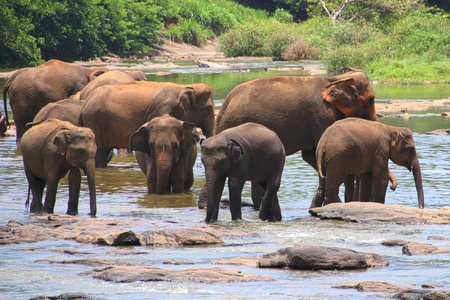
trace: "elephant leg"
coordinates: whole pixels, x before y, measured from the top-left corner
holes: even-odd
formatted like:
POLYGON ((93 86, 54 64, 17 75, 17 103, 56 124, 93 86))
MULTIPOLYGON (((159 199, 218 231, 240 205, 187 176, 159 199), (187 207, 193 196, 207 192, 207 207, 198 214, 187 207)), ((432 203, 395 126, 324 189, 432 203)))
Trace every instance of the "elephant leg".
MULTIPOLYGON (((338 203, 342 201, 339 198, 339 188, 344 181, 348 178, 348 174, 342 173, 340 166, 332 164, 328 164, 326 171, 325 186, 324 201, 324 205, 327 205, 331 203, 338 203)), ((338 165, 341 162, 337 162, 338 165)))
POLYGON ((203 209, 205 208, 207 203, 206 192, 206 184, 204 184, 201 189, 199 193, 197 205, 199 209, 203 209))
POLYGON ((101 145, 99 145, 98 144, 97 149, 95 160, 96 167, 100 168, 104 168, 108 165, 107 164, 112 157, 112 154, 113 150, 101 145))
POLYGON ((228 178, 228 183, 230 198, 229 203, 230 201, 230 209, 232 220, 241 220, 242 218, 241 208, 242 206, 242 190, 245 183, 245 180, 241 180, 237 178, 233 177, 228 178))
POLYGON ((69 199, 67 213, 69 215, 78 215, 78 208, 80 191, 81 179, 81 173, 79 168, 73 167, 70 169, 69 178, 69 199))
POLYGON ((28 172, 26 167, 25 169, 27 178, 28 179, 29 187, 32 193, 32 201, 30 207, 30 212, 33 213, 42 213, 43 205, 42 203, 43 193, 46 183, 45 181, 41 179, 36 177, 29 171, 28 172))
POLYGON ((51 176, 47 181, 47 187, 45 200, 43 209, 44 213, 48 213, 50 214, 54 213, 54 209, 56 198, 57 189, 59 181, 59 178, 56 176, 51 176))
MULTIPOLYGON (((310 208, 319 207, 323 206, 325 187, 325 181, 324 179, 319 177, 319 185, 316 193, 314 196, 310 205, 310 208)), ((310 151, 302 150, 302 156, 303 160, 313 167, 316 171, 317 169, 317 164, 316 160, 315 149, 313 150, 308 150, 310 151)))
POLYGON ((355 180, 356 176, 354 175, 349 175, 345 181, 344 183, 345 187, 345 200, 346 204, 348 202, 356 201, 356 198, 354 198, 355 192, 355 180))
POLYGON ((384 170, 382 170, 375 173, 373 173, 372 184, 372 194, 371 201, 384 204, 385 202, 385 197, 387 189, 389 182, 389 175, 388 171, 384 170))
POLYGON ((266 192, 265 187, 266 187, 266 183, 264 182, 253 182, 252 180, 251 185, 251 196, 253 204, 255 210, 259 210, 260 209, 262 200, 266 192))
POLYGON ((372 193, 372 173, 365 173, 363 174, 359 174, 359 183, 360 181, 359 192, 358 201, 365 202, 366 202, 370 201, 372 193))
POLYGON ((277 192, 279 188, 280 183, 279 181, 274 183, 267 183, 265 188, 266 192, 262 201, 259 216, 262 221, 268 220, 271 222, 281 221, 282 219, 281 210, 277 196, 277 192))

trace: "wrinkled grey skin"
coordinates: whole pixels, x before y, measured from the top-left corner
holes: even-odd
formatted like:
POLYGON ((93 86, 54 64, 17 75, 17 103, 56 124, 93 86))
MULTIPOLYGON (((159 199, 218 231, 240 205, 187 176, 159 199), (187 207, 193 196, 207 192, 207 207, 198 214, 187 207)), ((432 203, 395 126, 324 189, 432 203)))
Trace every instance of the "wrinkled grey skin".
POLYGON ((206 222, 213 222, 218 220, 219 205, 226 178, 228 178, 228 183, 230 199, 230 207, 232 220, 242 219, 241 210, 241 194, 245 181, 249 180, 258 185, 265 192, 262 200, 252 197, 255 209, 259 209, 260 220, 281 221, 282 217, 277 195, 285 162, 285 152, 282 143, 274 132, 259 124, 249 122, 239 126, 225 130, 205 140, 201 145, 201 158, 205 168, 207 209, 206 222))
POLYGON ((38 67, 20 69, 11 76, 6 83, 3 90, 4 108, 6 112, 6 101, 8 93, 10 97, 10 105, 12 110, 17 132, 16 139, 18 143, 26 130, 26 124, 33 121, 35 116, 46 104, 68 98, 78 92, 89 82, 91 74, 97 71, 104 72, 108 69, 104 67, 84 67, 78 64, 68 63, 57 60, 50 60, 38 67))
POLYGON ((156 117, 168 114, 178 119, 192 123, 201 128, 204 135, 208 137, 212 135, 214 127, 214 106, 211 87, 204 83, 198 83, 187 85, 183 85, 172 83, 148 82, 133 82, 124 84, 106 85, 98 88, 90 94, 82 110, 81 117, 81 124, 92 129, 96 137, 97 148, 96 167, 106 167, 110 151, 116 148, 128 148, 130 136, 144 124, 156 117))
POLYGON ((200 139, 193 124, 178 120, 166 114, 161 117, 157 117, 146 123, 130 137, 130 147, 131 151, 136 151, 135 155, 140 168, 147 178, 148 193, 155 194, 163 194, 168 192, 179 193, 191 187, 194 181, 193 168, 197 153, 197 149, 196 142, 200 139))
MULTIPOLYGON (((50 119, 27 130, 21 140, 20 145, 22 152, 25 172, 32 195, 32 200, 29 212, 36 213, 53 213, 56 199, 57 187, 59 182, 69 171, 69 198, 67 214, 72 215, 77 215, 81 180, 80 168, 86 173, 90 194, 90 215, 95 217, 96 211, 95 163, 96 148, 94 135, 91 129, 76 126, 68 122, 54 119, 50 119), (43 191, 47 186, 44 206, 42 203, 43 191)), ((25 204, 28 208, 29 198, 25 204)))
MULTIPOLYGON (((372 120, 376 120, 374 101, 375 96, 367 76, 361 72, 351 72, 336 76, 327 77, 317 76, 280 76, 257 79, 237 85, 226 97, 216 119, 215 132, 219 133, 226 129, 248 122, 253 122, 261 124, 272 130, 278 135, 284 146, 288 156, 301 150, 303 159, 317 170, 315 152, 318 141, 325 129, 338 120, 348 117, 357 117, 372 120)), ((324 182, 319 177, 319 188, 315 197, 323 201, 323 192, 324 182)), ((199 199, 199 207, 204 206, 204 194, 201 192, 199 199)), ((252 185, 252 194, 262 193, 258 188, 252 185)))
POLYGON ((34 118, 33 122, 27 123, 27 129, 33 126, 41 123, 50 118, 56 119, 69 122, 75 125, 79 125, 81 110, 85 102, 84 100, 65 99, 56 102, 50 103, 44 106, 38 113, 34 118))
MULTIPOLYGON (((389 172, 388 165, 389 159, 398 165, 403 166, 413 172, 418 196, 418 208, 424 208, 424 197, 420 165, 415 148, 412 132, 407 128, 390 126, 374 121, 369 121, 356 118, 348 118, 336 122, 325 131, 320 140, 317 147, 317 163, 319 174, 325 181, 325 190, 324 205, 338 201, 339 186, 343 183, 349 174, 358 174, 360 178, 360 183, 358 200, 385 203, 385 196, 389 179, 389 172)), ((321 206, 321 203, 316 203, 314 207, 321 206)))
POLYGON ((98 75, 98 73, 93 73, 90 77, 90 82, 78 93, 72 98, 84 100, 96 89, 101 86, 111 84, 115 84, 131 82, 136 81, 145 81, 147 80, 144 73, 141 71, 124 71, 126 72, 115 70, 105 72, 98 75))

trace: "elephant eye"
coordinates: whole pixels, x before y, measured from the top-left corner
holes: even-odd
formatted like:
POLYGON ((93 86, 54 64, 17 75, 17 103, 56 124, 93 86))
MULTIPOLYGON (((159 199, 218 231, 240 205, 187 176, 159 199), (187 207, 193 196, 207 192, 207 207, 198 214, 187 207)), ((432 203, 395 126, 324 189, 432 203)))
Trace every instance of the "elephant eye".
POLYGON ((76 150, 79 154, 83 154, 84 153, 84 149, 78 149, 76 150))

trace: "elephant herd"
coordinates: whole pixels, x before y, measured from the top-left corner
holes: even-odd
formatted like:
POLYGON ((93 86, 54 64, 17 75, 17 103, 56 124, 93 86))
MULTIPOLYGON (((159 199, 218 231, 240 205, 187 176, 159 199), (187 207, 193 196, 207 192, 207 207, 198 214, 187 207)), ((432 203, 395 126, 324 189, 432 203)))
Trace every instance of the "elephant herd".
POLYGON ((277 195, 280 185, 286 156, 301 150, 303 159, 319 172, 319 187, 310 207, 316 207, 340 201, 338 196, 339 186, 345 182, 345 201, 372 201, 384 203, 388 181, 397 181, 388 168, 389 159, 413 172, 418 195, 419 207, 424 208, 424 199, 420 167, 411 132, 408 128, 387 126, 376 121, 375 96, 366 75, 360 71, 330 77, 310 76, 280 76, 249 81, 236 86, 226 97, 216 118, 212 88, 203 82, 184 85, 167 82, 148 82, 141 71, 110 71, 104 67, 87 67, 55 60, 51 60, 37 67, 20 69, 9 78, 3 90, 5 112, 8 93, 17 133, 17 141, 22 152, 25 172, 32 195, 30 211, 34 213, 53 213, 58 182, 69 172, 69 198, 67 214, 77 215, 82 169, 86 175, 90 191, 90 216, 96 215, 95 167, 106 167, 115 148, 125 148, 134 152, 138 165, 147 178, 148 193, 161 194, 169 192, 179 193, 191 187, 194 181, 193 168, 197 154, 197 141, 201 143, 201 160, 204 165, 206 182, 199 194, 198 207, 206 208, 206 222, 218 220, 219 203, 227 177, 229 186, 231 216, 233 220, 241 219, 241 194, 245 181, 251 181, 251 198, 261 220, 280 221, 282 217, 277 195), (42 201, 45 185, 47 189, 44 205, 42 201), (206 138, 201 140, 197 127, 206 138))

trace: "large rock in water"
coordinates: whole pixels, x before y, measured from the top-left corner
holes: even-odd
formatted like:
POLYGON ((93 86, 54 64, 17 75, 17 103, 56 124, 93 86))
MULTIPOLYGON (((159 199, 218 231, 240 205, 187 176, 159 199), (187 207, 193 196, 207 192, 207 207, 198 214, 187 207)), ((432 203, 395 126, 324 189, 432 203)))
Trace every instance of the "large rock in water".
POLYGON ((431 224, 450 224, 450 207, 445 207, 438 209, 423 209, 415 208, 399 205, 390 205, 371 202, 352 202, 348 203, 334 203, 321 207, 313 208, 309 210, 310 214, 323 219, 334 219, 352 222, 356 222, 360 223, 367 222, 389 222, 401 224, 431 224))
POLYGON ((276 252, 264 255, 258 262, 260 268, 282 268, 287 267, 295 269, 308 270, 338 270, 361 269, 366 269, 370 267, 381 267, 389 265, 388 260, 379 255, 372 253, 359 252, 349 249, 333 247, 306 245, 297 245, 295 246, 281 249, 276 252))

